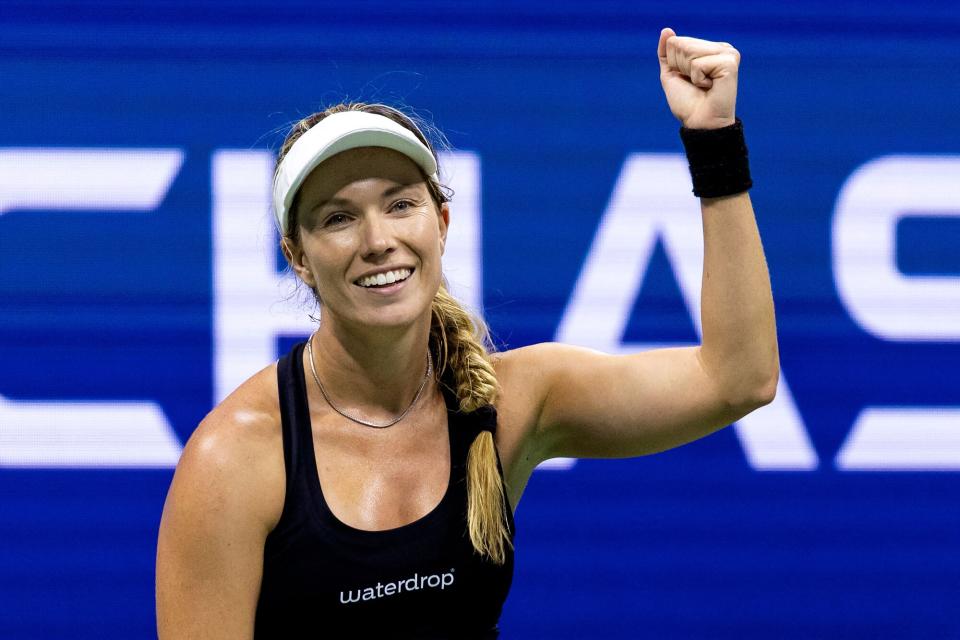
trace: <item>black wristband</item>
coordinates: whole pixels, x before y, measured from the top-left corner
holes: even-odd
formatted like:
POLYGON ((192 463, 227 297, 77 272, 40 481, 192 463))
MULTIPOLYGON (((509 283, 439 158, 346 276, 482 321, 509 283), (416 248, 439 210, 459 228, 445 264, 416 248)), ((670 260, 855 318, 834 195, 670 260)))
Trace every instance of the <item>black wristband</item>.
POLYGON ((747 152, 741 120, 737 117, 734 124, 717 129, 689 129, 681 126, 680 135, 685 148, 693 184, 693 193, 698 197, 717 197, 735 194, 746 191, 752 187, 747 152))

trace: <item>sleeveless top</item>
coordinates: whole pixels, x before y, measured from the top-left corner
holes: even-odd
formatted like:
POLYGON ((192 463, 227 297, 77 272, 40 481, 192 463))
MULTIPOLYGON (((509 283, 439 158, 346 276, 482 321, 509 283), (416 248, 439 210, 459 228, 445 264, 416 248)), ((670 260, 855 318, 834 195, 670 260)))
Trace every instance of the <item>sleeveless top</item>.
MULTIPOLYGON (((514 551, 508 546, 504 566, 496 565, 474 551, 467 532, 466 456, 470 445, 483 427, 496 424, 496 410, 489 406, 467 414, 459 412, 455 396, 441 383, 446 404, 451 463, 447 491, 438 505, 424 517, 400 527, 381 531, 358 530, 337 519, 325 502, 316 465, 302 356, 306 342, 299 343, 277 363, 286 479, 286 497, 279 523, 266 539, 261 587, 255 618, 255 639, 366 637, 375 633, 389 634, 390 638, 497 638, 499 616, 513 578, 514 551)), ((511 542, 515 534, 515 524, 509 507, 507 511, 511 542)), ((497 455, 498 473, 504 474, 497 455)))

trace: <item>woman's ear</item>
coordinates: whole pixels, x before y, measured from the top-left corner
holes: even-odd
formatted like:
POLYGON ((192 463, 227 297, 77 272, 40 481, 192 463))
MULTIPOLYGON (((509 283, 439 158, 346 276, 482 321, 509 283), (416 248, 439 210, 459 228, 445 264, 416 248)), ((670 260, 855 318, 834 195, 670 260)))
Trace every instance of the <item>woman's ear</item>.
POLYGON ((449 224, 449 203, 443 203, 440 208, 439 223, 441 254, 444 252, 449 224))
POLYGON ((312 273, 303 261, 304 255, 301 247, 284 236, 281 241, 282 252, 288 263, 300 279, 312 289, 316 289, 316 282, 312 273))

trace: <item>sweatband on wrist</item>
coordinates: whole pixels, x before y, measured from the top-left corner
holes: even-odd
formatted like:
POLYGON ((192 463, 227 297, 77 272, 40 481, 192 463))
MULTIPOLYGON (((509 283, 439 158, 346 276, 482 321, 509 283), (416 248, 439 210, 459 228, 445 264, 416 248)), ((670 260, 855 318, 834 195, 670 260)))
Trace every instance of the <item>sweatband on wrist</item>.
POLYGON ((689 129, 681 126, 680 135, 685 148, 693 185, 693 193, 698 197, 718 197, 736 194, 746 191, 752 187, 747 152, 741 120, 737 117, 734 124, 716 129, 689 129))

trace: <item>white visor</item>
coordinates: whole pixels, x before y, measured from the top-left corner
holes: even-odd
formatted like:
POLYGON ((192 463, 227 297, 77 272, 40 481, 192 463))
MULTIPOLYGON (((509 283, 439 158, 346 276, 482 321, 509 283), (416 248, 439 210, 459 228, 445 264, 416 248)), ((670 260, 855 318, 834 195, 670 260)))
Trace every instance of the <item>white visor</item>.
POLYGON ((309 129, 294 143, 278 168, 273 187, 273 197, 274 211, 280 233, 286 234, 290 208, 297 192, 310 172, 325 160, 344 151, 361 147, 382 147, 397 151, 412 159, 430 178, 437 179, 437 163, 432 153, 412 132, 385 116, 359 111, 347 111, 330 115, 309 129))

